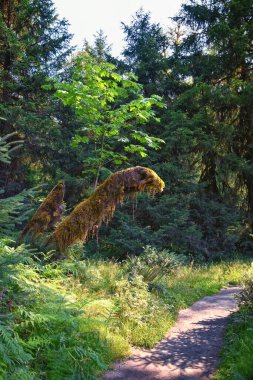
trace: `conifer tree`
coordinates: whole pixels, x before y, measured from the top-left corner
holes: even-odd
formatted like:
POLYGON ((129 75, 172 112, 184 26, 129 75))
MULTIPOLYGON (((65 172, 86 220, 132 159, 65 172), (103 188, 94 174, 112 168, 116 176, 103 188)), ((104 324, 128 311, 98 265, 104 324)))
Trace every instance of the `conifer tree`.
MULTIPOLYGON (((139 204, 138 209, 135 213, 136 222, 131 227, 134 237, 141 223, 143 233, 139 235, 145 243, 153 243, 164 246, 170 245, 183 250, 202 253, 208 256, 215 252, 235 249, 235 245, 239 238, 236 227, 241 219, 237 207, 242 194, 238 191, 239 173, 234 170, 236 165, 242 167, 243 162, 240 157, 235 157, 231 150, 231 139, 234 134, 233 117, 231 110, 237 108, 237 104, 231 105, 237 96, 221 80, 229 69, 228 60, 234 60, 220 57, 227 54, 221 48, 219 54, 214 42, 218 37, 219 22, 223 16, 226 22, 229 18, 229 6, 205 1, 192 1, 183 5, 181 14, 174 19, 176 26, 166 38, 167 53, 159 62, 165 64, 166 70, 160 70, 160 76, 154 77, 152 70, 148 70, 148 66, 151 61, 155 69, 161 67, 153 62, 153 57, 162 57, 160 43, 154 44, 155 52, 149 45, 151 36, 156 35, 156 41, 161 41, 157 36, 161 31, 159 25, 151 24, 149 16, 140 12, 129 26, 124 26, 127 44, 124 54, 127 61, 131 61, 134 72, 138 74, 144 69, 145 76, 138 75, 145 91, 150 84, 160 91, 168 105, 167 109, 160 110, 161 128, 157 131, 166 143, 158 154, 154 151, 146 159, 145 165, 155 164, 155 168, 160 172, 168 185, 167 189, 161 197, 144 206, 139 204), (145 235, 143 227, 148 227, 148 236, 145 235), (212 23, 217 26, 216 31, 212 23), (157 34, 151 34, 155 30, 157 34)), ((126 222, 121 214, 114 228, 120 229, 126 222)), ((225 36, 220 30, 220 39, 230 37, 230 32, 225 36)), ((119 234, 112 233, 111 243, 119 234)), ((248 17, 251 11, 248 3, 248 17)), ((234 89, 238 91, 239 84, 234 89)))
POLYGON ((240 1, 236 0, 210 2, 203 0, 187 2, 183 6, 177 20, 190 30, 180 49, 180 57, 187 68, 186 74, 192 78, 192 87, 189 92, 184 93, 180 101, 179 108, 184 114, 186 122, 192 124, 192 133, 198 141, 195 151, 199 156, 200 181, 207 186, 212 193, 220 197, 226 197, 237 196, 238 204, 243 204, 249 210, 249 221, 252 230, 253 222, 253 153, 252 146, 253 116, 252 105, 253 101, 252 88, 253 57, 252 44, 252 24, 253 4, 251 0, 240 1), (243 192, 247 196, 242 199, 243 192))
POLYGON ((71 36, 67 33, 67 20, 58 20, 51 0, 3 0, 0 4, 0 77, 1 84, 0 95, 0 109, 1 115, 5 120, 0 119, 2 135, 16 132, 24 142, 24 148, 22 155, 14 153, 11 165, 2 167, 2 173, 4 177, 7 190, 9 194, 17 192, 23 188, 28 179, 28 168, 33 166, 34 170, 41 171, 50 166, 50 158, 56 150, 55 144, 61 135, 57 121, 52 117, 52 105, 46 92, 41 87, 45 82, 46 77, 54 75, 61 69, 67 56, 70 52, 69 43, 71 36))
POLYGON ((150 19, 150 13, 145 13, 143 9, 140 9, 135 15, 129 25, 122 23, 123 31, 125 35, 126 46, 123 52, 126 62, 131 70, 137 75, 139 81, 144 87, 145 94, 149 96, 154 93, 162 95, 164 87, 163 83, 166 78, 166 71, 168 68, 166 56, 168 52, 169 44, 167 37, 159 24, 152 23, 150 19))

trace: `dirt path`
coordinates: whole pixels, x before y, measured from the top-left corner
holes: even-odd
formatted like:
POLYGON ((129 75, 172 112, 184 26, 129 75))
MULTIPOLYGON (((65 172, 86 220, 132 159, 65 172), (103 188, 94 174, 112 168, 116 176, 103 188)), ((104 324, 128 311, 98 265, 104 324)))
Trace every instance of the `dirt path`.
POLYGON ((116 364, 114 369, 106 374, 103 378, 107 380, 197 380, 207 380, 212 379, 212 374, 218 362, 218 354, 222 345, 223 333, 230 313, 236 309, 236 303, 232 295, 240 290, 236 286, 221 290, 218 294, 206 297, 194 304, 190 308, 180 311, 178 320, 167 336, 151 350, 134 350, 132 356, 126 361, 116 364))

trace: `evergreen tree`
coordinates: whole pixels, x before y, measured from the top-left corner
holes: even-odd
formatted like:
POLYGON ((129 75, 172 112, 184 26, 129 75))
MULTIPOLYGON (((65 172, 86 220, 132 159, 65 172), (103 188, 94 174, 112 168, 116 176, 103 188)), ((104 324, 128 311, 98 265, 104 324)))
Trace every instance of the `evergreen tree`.
POLYGON ((172 72, 172 68, 178 69, 178 62, 174 54, 176 52, 180 33, 179 29, 173 30, 170 36, 166 36, 159 24, 151 24, 150 15, 139 10, 130 25, 123 25, 127 43, 123 54, 132 70, 137 75, 145 93, 153 91, 162 95, 169 107, 159 110, 161 122, 158 129, 153 122, 146 126, 149 132, 163 138, 165 143, 159 152, 152 151, 143 161, 143 165, 154 167, 165 180, 166 184, 165 193, 153 200, 147 200, 140 196, 137 207, 130 202, 124 206, 123 211, 118 211, 110 229, 106 231, 107 236, 105 240, 101 236, 100 243, 100 248, 110 254, 115 251, 117 255, 139 254, 146 244, 153 244, 164 247, 173 246, 187 251, 197 245, 192 244, 188 241, 195 241, 193 234, 197 229, 189 220, 189 208, 190 194, 195 191, 193 180, 194 174, 189 168, 189 147, 191 143, 188 138, 178 131, 176 126, 170 130, 168 126, 173 118, 176 123, 176 117, 171 110, 171 106, 177 93, 189 86, 182 81, 179 74, 172 72), (127 230, 128 239, 124 239, 127 230), (183 143, 179 140, 184 137, 183 143))
POLYGON ((253 123, 252 104, 253 100, 252 89, 252 39, 253 35, 252 24, 253 4, 251 0, 240 1, 232 0, 226 2, 220 1, 211 2, 203 0, 189 2, 183 5, 180 14, 176 19, 190 30, 180 49, 180 56, 188 69, 186 75, 191 76, 193 84, 191 90, 183 94, 180 108, 184 113, 187 123, 195 120, 192 132, 198 141, 197 150, 199 157, 200 182, 204 183, 213 194, 224 197, 233 197, 237 195, 237 204, 244 204, 249 212, 249 220, 252 230, 253 210, 253 162, 252 139, 253 123), (242 196, 244 192, 246 196, 244 201, 242 196))
POLYGON ((123 52, 126 62, 131 69, 137 76, 140 83, 144 86, 145 94, 149 96, 154 93, 162 94, 164 87, 162 86, 163 82, 166 77, 166 72, 168 68, 166 56, 168 51, 169 45, 168 40, 160 25, 158 24, 151 23, 150 17, 151 17, 150 13, 145 13, 141 8, 134 16, 130 25, 122 23, 122 27, 125 34, 126 47, 123 52))
MULTIPOLYGON (((209 3, 198 2, 199 9, 196 4, 196 12, 207 17, 202 26, 199 22, 194 23, 194 18, 186 12, 175 19, 176 27, 170 31, 166 44, 169 48, 168 55, 162 58, 168 70, 160 71, 160 76, 155 79, 154 72, 146 66, 153 61, 153 67, 157 67, 152 59, 162 54, 157 43, 155 52, 149 46, 151 31, 162 32, 158 25, 151 24, 149 16, 142 13, 137 14, 131 25, 125 27, 127 45, 124 54, 128 62, 130 58, 134 72, 138 75, 144 67, 145 76, 139 75, 140 82, 144 85, 144 91, 148 91, 149 83, 161 91, 169 108, 160 111, 161 129, 156 130, 166 143, 158 154, 154 152, 145 159, 145 165, 155 165, 154 167, 165 180, 167 186, 162 196, 147 204, 140 203, 135 215, 135 220, 128 229, 128 236, 133 236, 133 247, 124 253, 134 252, 134 244, 137 235, 141 241, 135 247, 150 243, 202 254, 209 257, 217 252, 228 252, 235 249, 240 237, 239 228, 243 216, 237 208, 242 195, 238 191, 238 183, 234 168, 229 165, 232 161, 239 166, 243 163, 231 153, 231 140, 234 134, 234 125, 230 123, 234 116, 230 106, 235 99, 235 95, 225 84, 220 81, 227 69, 226 62, 221 66, 221 60, 205 31, 209 20, 214 20, 214 16, 208 9, 209 3), (202 3, 207 7, 204 13, 202 3), (191 33, 189 26, 195 28, 191 33), (146 34, 143 30, 150 31, 146 34)), ((109 239, 111 245, 117 236, 123 235, 126 227, 125 217, 117 213, 119 220, 114 223, 118 233, 111 231, 109 239)), ((117 239, 118 244, 125 248, 124 239, 117 239)), ((190 8, 194 2, 182 6, 186 10, 190 8)), ((227 10, 221 10, 226 18, 227 10)))
POLYGON ((54 154, 61 146, 60 138, 61 134, 57 120, 53 118, 52 105, 48 94, 41 88, 48 76, 53 76, 63 67, 66 58, 70 52, 69 43, 71 36, 67 33, 67 20, 58 20, 51 0, 14 0, 3 0, 0 4, 0 79, 1 83, 0 96, 1 104, 0 108, 1 116, 6 120, 0 119, 2 134, 17 132, 20 139, 24 140, 24 150, 20 156, 20 152, 13 153, 12 165, 4 166, 2 172, 4 179, 6 190, 9 194, 19 192, 29 180, 29 170, 39 173, 52 167, 50 160, 54 160, 54 154))
POLYGON ((96 58, 98 62, 106 61, 108 62, 112 59, 111 50, 111 46, 108 42, 107 40, 107 36, 104 34, 103 30, 100 29, 94 36, 94 41, 92 45, 90 45, 85 39, 83 50, 89 54, 92 57, 96 58))

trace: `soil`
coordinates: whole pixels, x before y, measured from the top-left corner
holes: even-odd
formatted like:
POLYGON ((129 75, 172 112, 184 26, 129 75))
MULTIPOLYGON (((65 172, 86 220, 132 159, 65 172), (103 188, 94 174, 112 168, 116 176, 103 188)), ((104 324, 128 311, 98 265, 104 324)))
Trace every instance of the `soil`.
POLYGON ((167 336, 151 350, 141 349, 134 349, 130 358, 123 362, 116 363, 113 370, 106 373, 103 378, 105 380, 191 380, 208 380, 213 378, 212 376, 217 366, 225 328, 229 318, 230 314, 236 310, 236 302, 233 295, 241 290, 237 287, 229 287, 212 296, 208 296, 193 304, 190 308, 180 311, 178 319, 175 325, 170 330, 167 336))

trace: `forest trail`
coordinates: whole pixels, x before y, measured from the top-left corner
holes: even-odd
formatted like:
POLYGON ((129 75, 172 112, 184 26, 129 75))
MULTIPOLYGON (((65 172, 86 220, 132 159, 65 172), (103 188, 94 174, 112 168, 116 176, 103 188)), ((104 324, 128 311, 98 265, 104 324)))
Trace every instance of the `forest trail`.
POLYGON ((206 380, 212 379, 212 375, 218 363, 218 355, 221 348, 223 338, 223 334, 230 314, 236 310, 236 302, 233 295, 241 289, 237 287, 229 287, 212 296, 208 296, 193 304, 190 308, 180 311, 177 322, 170 330, 167 336, 151 350, 139 349, 134 349, 132 355, 128 360, 119 363, 115 365, 114 369, 106 373, 103 378, 105 380, 206 380))

